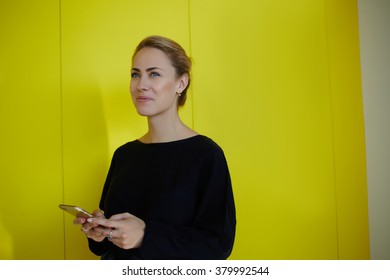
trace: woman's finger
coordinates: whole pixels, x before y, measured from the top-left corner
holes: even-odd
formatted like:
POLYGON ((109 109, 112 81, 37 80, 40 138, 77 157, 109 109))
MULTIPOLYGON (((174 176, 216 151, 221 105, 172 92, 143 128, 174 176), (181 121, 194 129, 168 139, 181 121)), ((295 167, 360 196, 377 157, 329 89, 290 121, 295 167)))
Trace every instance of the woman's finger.
POLYGON ((83 224, 87 221, 86 220, 85 218, 77 218, 73 220, 73 223, 76 224, 83 224))
POLYGON ((93 213, 94 216, 100 218, 105 218, 103 211, 99 209, 96 209, 93 213))
POLYGON ((135 216, 127 212, 126 213, 122 213, 114 215, 109 218, 110 221, 117 221, 129 218, 130 217, 135 217, 135 216))
POLYGON ((93 225, 96 226, 100 225, 101 226, 109 228, 115 228, 119 226, 119 222, 118 221, 114 221, 108 220, 104 218, 89 218, 87 221, 93 225))

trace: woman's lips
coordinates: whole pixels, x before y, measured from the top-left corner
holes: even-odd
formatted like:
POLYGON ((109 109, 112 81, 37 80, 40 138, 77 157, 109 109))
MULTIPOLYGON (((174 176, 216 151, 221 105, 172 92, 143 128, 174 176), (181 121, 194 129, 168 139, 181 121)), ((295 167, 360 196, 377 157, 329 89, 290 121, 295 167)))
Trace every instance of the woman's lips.
POLYGON ((153 101, 152 100, 154 99, 144 96, 138 96, 136 99, 137 101, 142 103, 143 102, 153 101))

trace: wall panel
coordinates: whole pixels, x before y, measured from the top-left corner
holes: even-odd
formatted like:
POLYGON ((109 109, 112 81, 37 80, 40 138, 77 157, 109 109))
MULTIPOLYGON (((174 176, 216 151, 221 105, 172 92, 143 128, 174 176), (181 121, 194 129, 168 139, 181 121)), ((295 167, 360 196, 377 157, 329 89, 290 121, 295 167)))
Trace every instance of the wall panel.
POLYGON ((0 259, 61 259, 64 255, 63 232, 63 213, 57 208, 62 199, 61 118, 60 95, 60 65, 59 8, 58 1, 34 1, 14 0, 16 1, 0 1, 0 166, 0 259))
POLYGON ((365 148, 363 105, 360 61, 357 1, 353 0, 344 1, 328 0, 327 4, 330 72, 332 105, 334 128, 335 180, 337 199, 339 254, 339 259, 369 259, 368 205, 365 148))
POLYGON ((220 10, 221 1, 191 1, 193 55, 197 61, 194 73, 197 79, 194 86, 194 117, 195 128, 213 136, 225 149, 230 164, 237 201, 238 219, 238 230, 236 246, 232 258, 275 259, 330 259, 337 258, 337 241, 332 144, 332 129, 328 79, 325 15, 323 3, 316 1, 251 1, 243 7, 239 1, 224 2, 224 9, 220 10))

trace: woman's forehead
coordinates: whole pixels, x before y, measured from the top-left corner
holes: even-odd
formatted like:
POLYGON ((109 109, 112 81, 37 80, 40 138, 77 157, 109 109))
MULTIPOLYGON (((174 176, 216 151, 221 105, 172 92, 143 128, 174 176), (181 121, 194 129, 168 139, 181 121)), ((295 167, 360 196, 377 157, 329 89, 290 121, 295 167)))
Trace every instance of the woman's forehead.
POLYGON ((162 51, 158 49, 154 48, 142 48, 134 57, 133 62, 133 66, 137 66, 135 65, 146 67, 169 65, 171 64, 171 63, 167 55, 162 51))

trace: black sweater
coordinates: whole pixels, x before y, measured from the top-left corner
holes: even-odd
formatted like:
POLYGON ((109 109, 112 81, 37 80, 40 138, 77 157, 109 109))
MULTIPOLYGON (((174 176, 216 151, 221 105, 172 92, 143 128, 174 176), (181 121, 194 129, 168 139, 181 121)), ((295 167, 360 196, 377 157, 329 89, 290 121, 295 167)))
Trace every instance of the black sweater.
POLYGON ((110 251, 116 259, 225 259, 230 255, 234 242, 236 222, 234 201, 230 177, 225 157, 221 148, 209 138, 198 135, 187 139, 171 142, 146 144, 136 140, 120 147, 115 151, 101 197, 100 208, 104 211, 107 218, 115 214, 127 212, 136 216, 143 220, 146 225, 144 238, 140 248, 125 250, 114 245, 106 239, 101 242, 96 242, 89 239, 90 250, 97 255, 102 255, 110 251))

